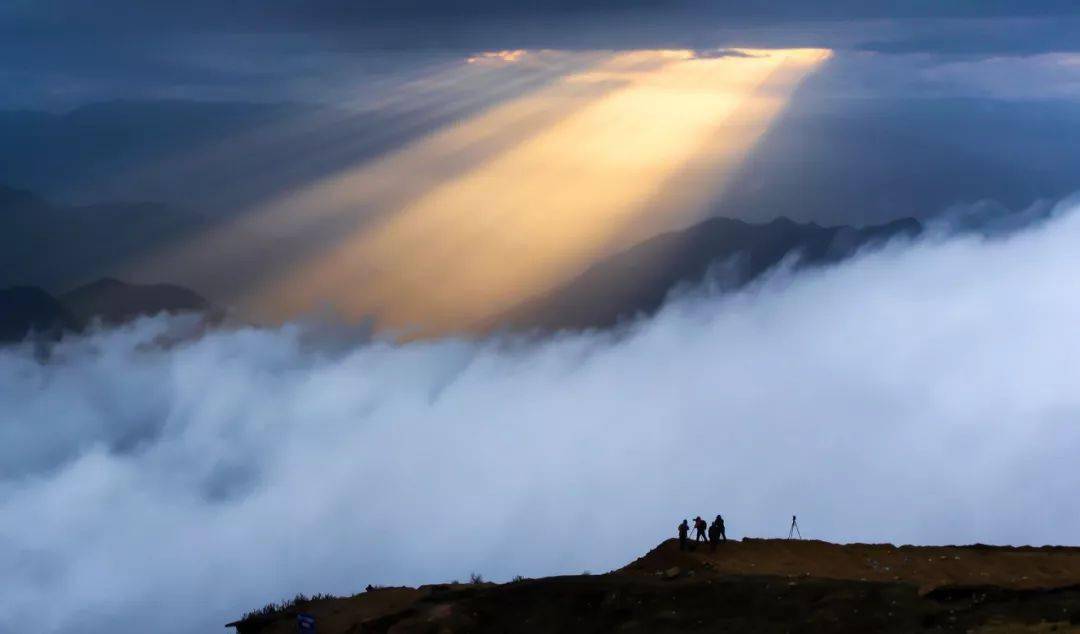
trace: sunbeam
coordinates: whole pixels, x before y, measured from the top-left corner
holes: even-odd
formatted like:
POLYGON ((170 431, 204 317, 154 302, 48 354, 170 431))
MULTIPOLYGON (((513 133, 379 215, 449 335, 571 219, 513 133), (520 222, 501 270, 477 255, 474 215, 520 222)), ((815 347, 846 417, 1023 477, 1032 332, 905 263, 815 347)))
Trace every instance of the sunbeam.
POLYGON ((603 254, 651 234, 695 220, 723 186, 726 178, 786 103, 802 78, 831 55, 824 49, 740 50, 736 54, 700 55, 688 50, 635 51, 614 53, 502 52, 470 57, 464 78, 477 66, 555 66, 564 72, 558 80, 438 131, 388 155, 291 192, 233 224, 140 269, 252 268, 233 299, 248 313, 273 322, 329 305, 350 319, 374 314, 380 327, 421 335, 477 329, 490 317, 567 279, 603 254), (274 244, 272 260, 260 252, 274 244))
MULTIPOLYGON (((687 51, 626 52, 589 71, 568 76, 559 86, 619 84, 619 88, 598 94, 468 172, 447 180, 372 227, 367 227, 282 280, 274 280, 249 299, 258 313, 291 314, 331 301, 351 317, 375 313, 381 324, 425 333, 469 329, 483 319, 567 278, 601 253, 641 235, 642 227, 679 224, 711 194, 710 190, 768 125, 801 77, 829 55, 823 50, 758 51, 748 56, 699 58, 687 51), (698 179, 696 191, 688 191, 689 178, 677 179, 680 189, 673 198, 660 195, 684 167, 705 161, 714 179, 698 179)), ((471 123, 482 130, 499 129, 488 114, 471 123)), ((555 101, 552 94, 531 96, 530 103, 555 101)))

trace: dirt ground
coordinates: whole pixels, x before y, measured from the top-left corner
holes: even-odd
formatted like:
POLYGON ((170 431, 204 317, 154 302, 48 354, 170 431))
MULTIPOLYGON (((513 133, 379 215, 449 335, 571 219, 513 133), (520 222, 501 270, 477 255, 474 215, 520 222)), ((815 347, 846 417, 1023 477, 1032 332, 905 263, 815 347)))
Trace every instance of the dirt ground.
POLYGON ((746 540, 723 543, 713 552, 705 544, 684 552, 670 539, 626 567, 607 574, 542 578, 503 584, 444 584, 407 588, 375 589, 347 598, 320 599, 235 624, 239 634, 281 634, 297 632, 297 612, 315 615, 320 634, 382 632, 962 632, 993 634, 1009 632, 1080 632, 1080 547, 1015 548, 985 546, 897 547, 887 544, 837 544, 806 540, 746 540))
POLYGON ((890 544, 837 544, 815 540, 749 539, 721 543, 713 553, 707 545, 699 543, 689 552, 679 550, 677 541, 672 538, 615 574, 647 574, 677 566, 697 574, 728 575, 766 575, 888 582, 914 583, 923 592, 945 585, 988 585, 1019 589, 1052 588, 1080 583, 1080 548, 1055 546, 1043 547, 1005 547, 981 545, 957 546, 894 546, 890 544))

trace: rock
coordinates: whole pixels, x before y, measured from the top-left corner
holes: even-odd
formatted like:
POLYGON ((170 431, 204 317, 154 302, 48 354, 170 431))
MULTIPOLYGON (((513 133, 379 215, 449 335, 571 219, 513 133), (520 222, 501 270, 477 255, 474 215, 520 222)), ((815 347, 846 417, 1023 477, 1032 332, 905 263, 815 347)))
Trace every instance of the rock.
POLYGON ((664 574, 666 579, 674 579, 678 577, 681 573, 680 567, 675 566, 667 569, 664 574))

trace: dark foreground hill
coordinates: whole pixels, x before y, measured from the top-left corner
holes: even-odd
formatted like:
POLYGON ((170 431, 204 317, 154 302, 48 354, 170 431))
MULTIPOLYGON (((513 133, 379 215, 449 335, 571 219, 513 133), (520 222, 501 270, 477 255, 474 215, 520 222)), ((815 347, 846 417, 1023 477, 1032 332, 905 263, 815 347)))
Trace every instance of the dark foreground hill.
POLYGON ((910 218, 863 228, 796 223, 784 217, 761 225, 729 218, 715 217, 680 231, 662 234, 598 262, 567 284, 545 295, 528 301, 495 320, 496 325, 542 330, 604 328, 640 314, 651 314, 657 310, 671 291, 682 285, 712 284, 720 290, 738 289, 788 259, 796 267, 829 264, 850 257, 862 248, 900 236, 913 237, 922 231, 921 223, 910 218))
POLYGON ((351 597, 304 599, 265 609, 231 624, 240 634, 296 632, 298 614, 313 615, 319 633, 414 632, 785 632, 1080 632, 1080 547, 1015 548, 986 546, 898 547, 887 544, 833 544, 817 541, 761 540, 722 543, 714 554, 703 546, 692 552, 682 552, 671 539, 624 568, 605 574, 530 579, 503 584, 441 584, 409 588, 375 588, 351 597))

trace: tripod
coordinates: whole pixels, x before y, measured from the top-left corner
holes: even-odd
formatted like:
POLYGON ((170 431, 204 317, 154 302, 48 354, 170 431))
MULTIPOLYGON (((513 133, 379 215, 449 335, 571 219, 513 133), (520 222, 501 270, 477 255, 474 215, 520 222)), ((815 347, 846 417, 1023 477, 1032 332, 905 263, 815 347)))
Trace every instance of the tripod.
POLYGON ((798 537, 798 539, 801 539, 801 533, 797 524, 797 520, 795 514, 792 517, 792 522, 789 531, 788 539, 792 539, 796 534, 798 537))

